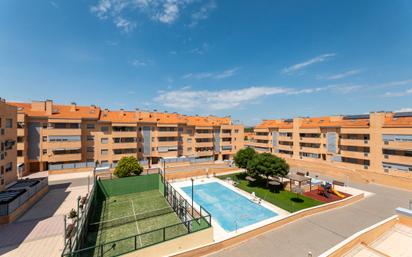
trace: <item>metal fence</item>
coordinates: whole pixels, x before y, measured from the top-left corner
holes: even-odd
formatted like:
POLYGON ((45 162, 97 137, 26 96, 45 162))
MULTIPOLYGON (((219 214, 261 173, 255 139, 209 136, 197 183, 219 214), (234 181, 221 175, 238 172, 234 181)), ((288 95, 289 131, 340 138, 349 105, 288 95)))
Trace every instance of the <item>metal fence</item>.
POLYGON ((49 170, 57 170, 70 169, 81 168, 94 167, 96 166, 94 162, 77 162, 79 163, 74 163, 56 164, 49 164, 49 170))
POLYGON ((8 203, 4 203, 0 204, 0 216, 6 216, 11 214, 26 202, 38 192, 48 185, 48 179, 46 178, 41 178, 43 179, 39 179, 39 183, 36 184, 31 186, 25 187, 15 187, 4 192, 13 191, 24 190, 26 191, 10 202, 8 203))
MULTIPOLYGON (((112 193, 119 190, 118 186, 123 186, 132 183, 136 191, 138 187, 134 184, 137 182, 136 178, 142 179, 151 184, 150 189, 157 183, 159 191, 164 192, 164 196, 181 220, 182 222, 146 232, 95 245, 90 247, 82 248, 84 240, 87 236, 88 216, 91 209, 93 209, 92 203, 97 205, 99 188, 104 185, 101 183, 96 183, 87 202, 84 213, 79 219, 74 233, 66 241, 65 248, 62 254, 63 257, 72 257, 95 256, 99 257, 114 256, 118 256, 179 237, 211 227, 211 214, 200 206, 200 211, 196 211, 162 176, 153 174, 153 175, 135 177, 126 180, 122 179, 118 179, 119 184, 109 190, 109 187, 99 189, 102 191, 106 190, 112 193)), ((111 181, 101 181, 107 184, 115 182, 117 179, 111 181)))
POLYGON ((65 223, 64 244, 64 248, 61 256, 81 256, 79 255, 71 255, 75 249, 80 249, 83 245, 87 236, 87 229, 89 221, 89 217, 92 211, 92 206, 96 201, 96 183, 93 183, 90 193, 86 199, 86 201, 82 209, 80 211, 78 207, 77 213, 78 215, 73 224, 66 227, 65 223))

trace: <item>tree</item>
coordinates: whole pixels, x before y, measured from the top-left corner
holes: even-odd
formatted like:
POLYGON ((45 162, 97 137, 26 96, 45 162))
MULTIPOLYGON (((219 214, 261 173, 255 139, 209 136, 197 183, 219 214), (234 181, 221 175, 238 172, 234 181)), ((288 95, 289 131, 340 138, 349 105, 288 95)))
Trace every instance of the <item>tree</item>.
POLYGON ((139 163, 137 159, 133 156, 128 156, 120 159, 116 166, 114 173, 118 178, 125 177, 135 175, 139 175, 143 172, 143 168, 139 163))
POLYGON ((252 175, 256 177, 258 176, 262 176, 266 177, 267 187, 269 180, 269 176, 281 176, 283 177, 287 175, 289 171, 289 165, 282 159, 269 153, 263 153, 261 154, 257 154, 253 159, 249 161, 248 166, 248 170, 252 175))
POLYGON ((242 149, 237 152, 234 157, 234 163, 235 163, 237 167, 245 169, 247 169, 248 165, 248 162, 253 159, 256 155, 257 154, 255 150, 252 148, 249 147, 242 149))

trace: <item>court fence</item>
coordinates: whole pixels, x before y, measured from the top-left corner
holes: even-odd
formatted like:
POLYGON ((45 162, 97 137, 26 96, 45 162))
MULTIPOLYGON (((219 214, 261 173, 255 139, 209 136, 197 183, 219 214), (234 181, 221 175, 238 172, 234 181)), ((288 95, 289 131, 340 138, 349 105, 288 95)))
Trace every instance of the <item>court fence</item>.
POLYGON ((206 229, 211 227, 211 214, 202 207, 198 210, 195 210, 190 203, 177 192, 164 178, 161 174, 151 174, 143 176, 135 176, 124 178, 115 178, 108 180, 97 181, 94 185, 89 198, 84 209, 84 214, 80 217, 74 233, 66 242, 62 256, 67 257, 72 257, 95 256, 99 257, 116 256, 124 254, 180 237, 206 229), (160 191, 179 218, 181 222, 153 230, 107 242, 102 243, 87 247, 85 243, 87 237, 87 233, 90 228, 89 222, 93 216, 94 208, 101 202, 110 197, 126 194, 142 192, 157 189, 160 191))

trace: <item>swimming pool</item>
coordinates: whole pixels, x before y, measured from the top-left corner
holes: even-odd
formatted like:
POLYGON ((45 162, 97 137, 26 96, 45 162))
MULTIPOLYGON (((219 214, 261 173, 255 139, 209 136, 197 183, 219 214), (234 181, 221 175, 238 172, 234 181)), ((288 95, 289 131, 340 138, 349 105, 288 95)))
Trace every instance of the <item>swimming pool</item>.
MULTIPOLYGON (((236 230, 253 224, 279 215, 277 213, 251 201, 247 198, 236 192, 217 182, 212 182, 210 183, 200 184, 194 186, 194 201, 203 207, 209 212, 211 213, 213 219, 226 231, 231 232, 236 230)), ((191 198, 191 186, 188 186, 180 188, 191 198)))

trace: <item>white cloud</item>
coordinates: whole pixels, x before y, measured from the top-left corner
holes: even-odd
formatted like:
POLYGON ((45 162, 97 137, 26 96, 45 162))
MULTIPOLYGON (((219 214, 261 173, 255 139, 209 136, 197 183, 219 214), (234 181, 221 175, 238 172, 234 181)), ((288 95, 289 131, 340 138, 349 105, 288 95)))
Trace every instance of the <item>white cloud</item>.
POLYGON ((123 32, 128 33, 132 31, 133 31, 136 26, 136 23, 128 20, 121 17, 117 17, 114 22, 117 28, 118 28, 123 32))
POLYGON ((379 84, 375 87, 385 88, 386 87, 391 87, 402 86, 412 84, 412 79, 407 79, 409 80, 403 80, 387 82, 385 83, 379 84))
POLYGON ((360 69, 354 69, 341 73, 332 75, 324 77, 320 77, 323 79, 330 80, 336 80, 352 76, 362 73, 360 69))
POLYGON ((154 99, 157 102, 167 107, 187 110, 199 108, 214 110, 218 110, 234 108, 266 96, 277 95, 292 95, 313 93, 328 89, 328 87, 310 88, 297 90, 292 88, 276 87, 249 87, 247 88, 228 90, 229 89, 211 91, 209 90, 192 90, 189 88, 182 88, 178 90, 170 91, 163 91, 159 92, 159 96, 154 99))
POLYGON ((412 108, 402 108, 398 110, 393 111, 396 112, 412 112, 412 108))
POLYGON ((189 27, 193 27, 197 25, 201 20, 204 20, 208 18, 209 16, 210 11, 214 10, 217 6, 215 1, 214 0, 210 0, 212 1, 209 1, 205 4, 201 6, 199 10, 196 12, 192 13, 191 18, 192 20, 190 24, 189 23, 189 27))
MULTIPOLYGON (((181 12, 186 5, 198 3, 200 1, 188 0, 99 0, 97 4, 90 7, 90 11, 95 14, 98 18, 103 20, 110 19, 113 21, 116 26, 124 32, 130 32, 136 28, 136 20, 138 15, 142 15, 154 21, 166 24, 172 24, 181 16, 181 12)), ((197 13, 191 15, 192 21, 196 20, 198 22, 203 19, 207 19, 207 12, 212 8, 211 5, 205 5, 200 8, 198 15, 197 13)))
POLYGON ((137 59, 133 59, 135 60, 131 61, 132 66, 137 67, 144 67, 148 65, 148 63, 137 59))
POLYGON ((233 68, 231 69, 225 70, 221 72, 209 72, 193 73, 189 73, 182 76, 183 79, 204 79, 209 78, 218 79, 222 79, 234 76, 237 72, 239 68, 233 68))
POLYGON ((335 53, 326 53, 328 54, 323 54, 315 57, 313 58, 300 63, 295 64, 291 66, 284 68, 282 71, 283 74, 291 74, 302 69, 314 64, 319 63, 326 61, 330 59, 336 55, 335 53))
POLYGON ((201 55, 205 53, 209 48, 209 44, 205 42, 206 43, 204 43, 199 47, 191 49, 188 51, 187 52, 187 53, 201 55))
POLYGON ((410 95, 412 94, 412 88, 406 90, 405 91, 397 92, 387 92, 383 95, 386 97, 400 97, 410 95))

